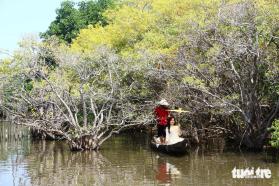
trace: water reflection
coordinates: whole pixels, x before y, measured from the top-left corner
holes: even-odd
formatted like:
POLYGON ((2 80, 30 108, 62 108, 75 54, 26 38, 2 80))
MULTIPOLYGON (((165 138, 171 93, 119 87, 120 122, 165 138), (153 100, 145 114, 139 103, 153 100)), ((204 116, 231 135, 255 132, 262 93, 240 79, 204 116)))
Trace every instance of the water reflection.
POLYGON ((24 128, 17 126, 13 126, 8 123, 0 124, 0 185, 30 185, 30 180, 26 168, 25 157, 24 155, 28 153, 30 149, 28 148, 30 147, 29 140, 22 140, 28 138, 27 132, 26 128, 24 128))
MULTIPOLYGON (((35 141, 30 144, 30 149, 31 153, 25 156, 26 171, 28 175, 29 182, 33 185, 110 185, 114 182, 114 185, 129 185, 133 182, 133 185, 144 185, 142 184, 152 185, 153 179, 153 174, 150 154, 138 144, 134 146, 129 146, 132 148, 127 148, 127 142, 123 136, 118 138, 115 138, 106 144, 101 152, 70 152, 67 145, 64 141, 57 142, 41 141, 35 141), (145 174, 147 175, 145 179, 145 174)), ((134 140, 131 144, 136 143, 134 140)))
POLYGON ((29 163, 28 172, 31 178, 32 185, 81 185, 92 184, 103 185, 110 180, 106 179, 103 171, 106 167, 110 167, 111 163, 99 153, 95 152, 81 152, 71 153, 67 147, 64 142, 47 142, 43 141, 34 143, 32 151, 38 154, 35 156, 31 154, 26 157, 26 159, 29 163))
POLYGON ((105 143, 100 152, 70 152, 67 145, 64 141, 32 141, 27 138, 20 140, 0 140, 0 185, 105 185, 202 185, 279 185, 279 169, 278 164, 272 163, 268 163, 263 160, 264 155, 260 154, 248 153, 224 152, 211 145, 209 151, 202 148, 197 148, 191 151, 190 154, 182 157, 174 157, 151 151, 149 147, 148 137, 142 134, 135 134, 115 137, 105 143), (272 173, 272 179, 261 179, 245 180, 233 179, 231 173, 234 167, 240 168, 253 167, 269 168, 272 173))
POLYGON ((172 179, 180 177, 181 173, 175 166, 167 161, 167 159, 163 158, 158 158, 158 164, 157 169, 156 178, 159 182, 160 183, 171 183, 172 179))

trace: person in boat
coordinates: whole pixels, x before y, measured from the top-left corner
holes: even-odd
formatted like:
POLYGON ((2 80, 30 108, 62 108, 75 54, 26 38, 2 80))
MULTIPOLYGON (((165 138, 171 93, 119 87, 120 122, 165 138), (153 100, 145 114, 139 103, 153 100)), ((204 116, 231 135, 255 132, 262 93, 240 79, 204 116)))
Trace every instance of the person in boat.
POLYGON ((167 126, 166 139, 166 143, 169 144, 174 144, 180 142, 184 140, 185 139, 180 137, 182 133, 180 127, 180 125, 175 123, 175 118, 172 114, 169 118, 168 116, 167 122, 167 126))
POLYGON ((154 112, 157 123, 157 128, 158 136, 160 139, 160 143, 163 144, 165 143, 166 135, 167 117, 168 119, 169 113, 168 109, 169 103, 164 99, 163 99, 157 104, 159 105, 155 108, 154 112))

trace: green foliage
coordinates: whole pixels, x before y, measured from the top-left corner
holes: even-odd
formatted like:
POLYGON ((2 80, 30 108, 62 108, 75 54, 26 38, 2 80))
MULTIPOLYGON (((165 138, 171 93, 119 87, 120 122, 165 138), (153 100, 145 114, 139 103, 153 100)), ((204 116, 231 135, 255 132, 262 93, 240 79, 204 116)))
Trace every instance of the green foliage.
POLYGON ((27 79, 26 81, 25 79, 24 86, 23 84, 25 91, 30 92, 33 88, 33 83, 31 79, 27 79))
POLYGON ((107 24, 106 18, 102 14, 108 7, 112 7, 114 0, 100 0, 96 1, 90 0, 92 1, 83 1, 79 3, 75 3, 71 1, 65 1, 61 3, 61 7, 56 10, 57 17, 50 25, 47 31, 43 33, 41 33, 41 37, 46 39, 54 35, 63 41, 65 41, 70 44, 74 38, 78 35, 80 29, 84 28, 89 25, 99 24, 103 26, 107 24))
POLYGON ((279 120, 275 120, 272 124, 271 129, 270 127, 271 132, 272 130, 271 137, 270 143, 272 147, 274 147, 278 148, 279 146, 279 120))
POLYGON ((184 77, 183 79, 183 83, 189 84, 189 85, 203 89, 205 89, 205 86, 203 81, 199 79, 193 78, 195 77, 187 76, 189 77, 184 77))
POLYGON ((78 4, 78 9, 81 14, 81 16, 83 19, 85 23, 85 25, 93 25, 98 24, 104 26, 108 24, 108 23, 107 19, 103 16, 103 13, 106 9, 114 7, 116 0, 100 0, 94 1, 90 0, 92 1, 83 1, 79 3, 78 4))

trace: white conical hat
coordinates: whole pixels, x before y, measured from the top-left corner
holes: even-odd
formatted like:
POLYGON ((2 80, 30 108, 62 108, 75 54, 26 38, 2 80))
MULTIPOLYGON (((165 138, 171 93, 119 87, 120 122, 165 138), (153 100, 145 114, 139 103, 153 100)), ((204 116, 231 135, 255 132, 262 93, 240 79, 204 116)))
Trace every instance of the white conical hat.
POLYGON ((163 99, 159 102, 158 103, 159 105, 168 106, 169 106, 169 103, 164 99, 163 99))

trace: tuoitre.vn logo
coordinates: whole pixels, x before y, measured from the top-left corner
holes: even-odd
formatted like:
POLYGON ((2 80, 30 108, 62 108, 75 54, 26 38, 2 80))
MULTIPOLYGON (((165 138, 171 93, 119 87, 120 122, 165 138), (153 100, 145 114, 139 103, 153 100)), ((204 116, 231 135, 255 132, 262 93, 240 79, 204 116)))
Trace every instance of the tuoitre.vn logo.
POLYGON ((235 167, 234 168, 232 171, 232 178, 242 179, 247 178, 252 178, 263 179, 267 179, 271 178, 271 170, 267 168, 265 169, 263 169, 259 167, 255 169, 254 167, 242 169, 239 169, 235 167))

